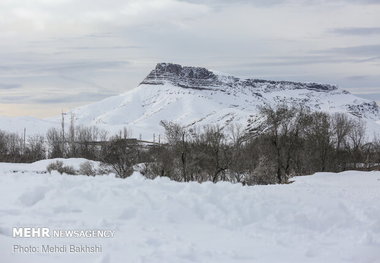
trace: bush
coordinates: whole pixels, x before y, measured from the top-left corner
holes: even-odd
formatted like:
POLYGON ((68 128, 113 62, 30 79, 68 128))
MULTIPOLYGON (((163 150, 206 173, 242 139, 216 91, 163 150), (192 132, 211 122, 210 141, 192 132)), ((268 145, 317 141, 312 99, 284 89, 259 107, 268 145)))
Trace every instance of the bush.
POLYGON ((75 169, 71 166, 64 166, 63 162, 61 161, 57 161, 53 163, 51 163, 47 166, 47 170, 50 174, 51 172, 51 171, 55 170, 61 174, 65 173, 71 175, 76 175, 77 173, 75 169))
POLYGON ((102 175, 109 174, 113 172, 113 169, 108 165, 104 163, 100 163, 100 164, 97 170, 96 169, 96 174, 98 175, 102 175))
POLYGON ((93 165, 90 161, 87 161, 80 164, 79 174, 90 176, 94 176, 97 175, 97 172, 93 165))
POLYGON ((126 178, 133 174, 133 167, 137 162, 139 155, 138 146, 136 142, 131 142, 126 139, 122 139, 117 137, 112 139, 104 150, 103 162, 111 167, 115 173, 119 178, 126 178))

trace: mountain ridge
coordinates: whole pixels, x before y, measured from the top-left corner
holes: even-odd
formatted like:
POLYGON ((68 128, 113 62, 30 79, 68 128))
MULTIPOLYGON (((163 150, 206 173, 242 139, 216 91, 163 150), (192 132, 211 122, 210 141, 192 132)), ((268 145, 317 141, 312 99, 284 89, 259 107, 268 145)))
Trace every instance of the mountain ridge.
MULTIPOLYGON (((159 63, 137 87, 119 95, 107 98, 97 102, 76 108, 67 113, 73 115, 75 125, 92 126, 97 126, 114 134, 125 127, 132 130, 132 137, 141 137, 146 140, 152 140, 154 134, 163 134, 165 130, 159 125, 162 120, 176 122, 186 127, 191 127, 209 125, 217 125, 223 128, 232 124, 236 124, 248 130, 255 126, 260 106, 275 106, 279 104, 285 104, 305 107, 313 111, 321 111, 329 113, 341 112, 349 114, 354 118, 360 118, 366 121, 370 133, 380 133, 380 112, 379 107, 375 102, 358 97, 333 85, 328 84, 308 83, 285 81, 260 80, 252 78, 239 78, 200 67, 189 67, 171 63, 159 63)), ((60 127, 61 116, 42 121, 41 125, 56 123, 56 127, 60 127)), ((66 117, 66 127, 70 126, 70 118, 66 117)), ((33 130, 32 123, 37 121, 30 121, 28 130, 33 130)), ((4 125, 0 125, 0 129, 4 129, 4 125)))
POLYGON ((249 78, 243 79, 225 74, 216 74, 212 71, 202 67, 183 66, 179 64, 169 63, 158 63, 156 66, 140 84, 155 85, 163 85, 165 80, 172 82, 175 85, 179 85, 184 88, 195 88, 194 85, 203 86, 211 86, 218 87, 222 85, 233 86, 240 85, 254 87, 259 83, 267 83, 273 85, 292 85, 297 88, 304 88, 318 91, 330 91, 339 89, 334 85, 309 82, 277 81, 249 78), (182 84, 180 82, 193 83, 193 87, 182 84))
POLYGON ((343 112, 371 121, 376 121, 380 119, 379 108, 376 103, 357 97, 346 91, 329 84, 307 83, 284 81, 259 80, 251 78, 243 79, 209 70, 201 67, 191 67, 170 63, 159 63, 136 88, 107 101, 107 99, 92 106, 86 106, 73 111, 78 121, 95 125, 115 125, 119 128, 124 125, 145 136, 152 137, 152 133, 163 133, 163 129, 159 125, 161 120, 174 121, 186 127, 209 125, 218 125, 222 127, 237 123, 247 130, 254 126, 260 106, 268 105, 273 106, 283 103, 307 107, 312 111, 322 111, 330 113, 343 112), (88 114, 109 107, 100 114, 88 114))

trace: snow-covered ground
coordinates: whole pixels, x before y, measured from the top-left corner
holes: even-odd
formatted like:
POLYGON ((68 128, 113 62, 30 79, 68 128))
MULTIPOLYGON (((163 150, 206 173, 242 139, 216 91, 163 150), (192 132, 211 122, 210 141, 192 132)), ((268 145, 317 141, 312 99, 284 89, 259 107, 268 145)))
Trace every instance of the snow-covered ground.
MULTIPOLYGON (((380 172, 369 172, 319 173, 312 176, 298 177, 293 184, 248 187, 229 183, 177 183, 164 178, 149 181, 136 173, 128 179, 116 179, 112 175, 94 177, 61 175, 57 173, 41 174, 49 161, 45 161, 29 165, 0 163, 0 262, 72 262, 101 262, 105 263, 134 262, 276 262, 380 262, 380 172), (45 227, 62 230, 114 230, 116 236, 109 238, 12 238, 12 227, 45 227), (103 250, 97 253, 22 253, 13 251, 14 245, 42 247, 48 245, 96 245, 103 250)), ((68 160, 69 164, 78 164, 82 160, 68 160)))

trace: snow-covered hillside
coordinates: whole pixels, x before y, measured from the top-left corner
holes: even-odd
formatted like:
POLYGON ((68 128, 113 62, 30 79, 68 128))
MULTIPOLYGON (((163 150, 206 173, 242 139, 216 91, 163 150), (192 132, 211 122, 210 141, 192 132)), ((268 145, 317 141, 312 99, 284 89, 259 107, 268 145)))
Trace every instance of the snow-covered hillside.
POLYGON ((123 125, 134 131, 134 135, 142 134, 146 137, 151 138, 152 134, 162 130, 159 125, 160 120, 166 120, 180 123, 185 126, 216 124, 222 127, 231 123, 237 123, 246 128, 254 124, 259 106, 285 103, 291 105, 301 105, 315 111, 323 111, 331 113, 338 112, 345 112, 357 117, 365 119, 369 122, 369 127, 380 130, 380 126, 374 125, 375 121, 380 120, 380 110, 376 103, 355 96, 332 85, 324 85, 313 83, 302 83, 269 81, 252 79, 241 79, 223 74, 215 73, 204 68, 190 67, 184 67, 174 64, 161 63, 150 73, 136 89, 117 96, 106 99, 102 101, 73 110, 77 123, 99 125, 108 129, 119 130, 123 125))
MULTIPOLYGON (((163 128, 159 124, 161 120, 173 121, 189 127, 194 125, 201 126, 209 124, 217 124, 222 127, 232 123, 240 124, 244 128, 248 128, 256 123, 259 106, 268 105, 274 106, 281 103, 285 103, 289 105, 301 105, 314 111, 337 112, 344 112, 367 120, 371 135, 374 131, 380 132, 380 126, 375 122, 380 120, 380 111, 378 106, 375 102, 360 98, 334 86, 311 83, 301 83, 282 81, 272 81, 252 79, 242 79, 197 67, 184 67, 180 65, 167 63, 159 63, 141 83, 137 88, 119 95, 105 99, 101 101, 72 110, 76 125, 95 125, 114 133, 126 127, 133 132, 133 136, 138 137, 140 133, 144 139, 151 140, 153 133, 158 134, 163 132, 163 128)), ((60 117, 50 119, 59 126, 60 117)), ((66 118, 68 126, 70 122, 70 114, 66 118)), ((7 128, 0 124, 0 129, 7 128)))
MULTIPOLYGON (((245 187, 228 183, 177 183, 164 178, 149 181, 137 173, 125 180, 107 176, 92 177, 51 174, 40 174, 46 164, 40 162, 35 164, 0 164, 0 260, 7 263, 94 262, 110 263, 135 262, 165 262, 169 263, 196 262, 334 262, 351 262, 372 263, 379 262, 380 252, 380 172, 369 172, 319 173, 312 176, 297 177, 294 184, 245 187), (12 238, 12 227, 22 227, 26 226, 65 230, 104 230, 115 231, 115 236, 110 238, 12 238), (14 246, 73 245, 101 246, 102 251, 95 253, 13 253, 14 246)), ((75 164, 80 161, 73 160, 68 162, 75 164)))

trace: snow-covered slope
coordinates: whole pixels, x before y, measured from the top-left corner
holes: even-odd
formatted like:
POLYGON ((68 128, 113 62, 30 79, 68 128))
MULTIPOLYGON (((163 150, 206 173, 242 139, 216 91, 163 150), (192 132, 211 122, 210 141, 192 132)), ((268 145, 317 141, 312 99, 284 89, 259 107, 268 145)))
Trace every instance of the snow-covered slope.
MULTIPOLYGON (((378 106, 375 102, 357 97, 332 85, 325 85, 313 83, 301 83, 282 81, 272 81, 252 79, 241 79, 197 67, 184 67, 180 65, 167 63, 159 63, 141 83, 137 88, 119 95, 88 105, 72 110, 75 117, 75 123, 85 125, 96 125, 115 133, 124 127, 132 131, 135 138, 141 133, 144 139, 152 139, 153 133, 158 134, 164 132, 159 124, 161 120, 174 121, 186 126, 217 124, 222 127, 232 123, 238 123, 245 129, 254 124, 259 105, 275 105, 281 103, 300 105, 307 107, 314 111, 339 112, 345 112, 357 117, 367 120, 371 129, 380 131, 380 126, 375 123, 380 119, 380 111, 378 106)), ((52 119, 56 122, 60 122, 60 117, 52 119)))
POLYGON ((40 174, 35 169, 44 169, 41 163, 26 165, 0 163, 0 262, 14 263, 29 262, 49 263, 54 262, 90 263, 155 262, 179 263, 192 262, 229 262, 284 262, 346 262, 376 263, 380 257, 380 172, 369 172, 319 173, 312 176, 297 177, 294 184, 245 187, 228 183, 178 183, 165 178, 147 180, 137 173, 125 180, 107 176, 96 177, 40 174), (12 238, 12 227, 46 227, 52 230, 96 230, 115 231, 115 237, 109 238, 12 238), (14 245, 38 247, 41 252, 42 245, 60 246, 67 245, 101 246, 102 252, 88 253, 55 252, 51 253, 30 253, 14 252, 14 245))
POLYGON ((140 133, 151 138, 152 134, 162 132, 159 126, 160 120, 165 120, 177 122, 186 126, 216 124, 223 126, 232 123, 238 123, 245 127, 249 127, 255 119, 259 106, 266 105, 274 105, 282 103, 301 105, 315 111, 338 112, 345 112, 367 120, 372 123, 380 119, 380 110, 376 103, 355 96, 334 86, 311 83, 300 83, 281 81, 271 81, 251 79, 241 79, 223 74, 213 72, 204 68, 192 67, 184 67, 176 64, 160 63, 141 83, 138 87, 133 90, 120 95, 106 99, 102 101, 73 110, 77 122, 83 124, 100 125, 107 128, 111 127, 115 130, 125 126, 133 130, 135 137, 140 133))

